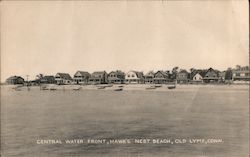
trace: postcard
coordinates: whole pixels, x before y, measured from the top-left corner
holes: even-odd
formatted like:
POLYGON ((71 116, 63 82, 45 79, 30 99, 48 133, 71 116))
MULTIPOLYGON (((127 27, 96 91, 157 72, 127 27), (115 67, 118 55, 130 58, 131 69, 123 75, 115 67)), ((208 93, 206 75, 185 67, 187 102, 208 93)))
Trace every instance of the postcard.
POLYGON ((87 1, 83 0, 49 1, 8 1, 2 0, 0 4, 1 10, 0 18, 1 56, 1 157, 8 157, 245 157, 249 156, 249 84, 250 80, 249 57, 249 5, 247 0, 241 0, 215 1, 211 0, 201 1, 190 0, 174 1, 170 0, 142 1, 125 0, 115 1, 87 1))

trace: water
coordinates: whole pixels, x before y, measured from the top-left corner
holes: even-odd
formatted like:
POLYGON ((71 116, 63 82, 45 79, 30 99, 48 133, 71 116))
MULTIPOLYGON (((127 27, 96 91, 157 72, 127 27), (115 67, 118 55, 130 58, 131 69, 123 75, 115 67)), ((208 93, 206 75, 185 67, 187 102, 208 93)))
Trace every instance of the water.
POLYGON ((222 156, 233 157, 245 157, 249 155, 249 132, 248 128, 249 120, 249 90, 247 86, 192 86, 184 87, 181 86, 174 90, 158 91, 143 91, 129 90, 120 92, 97 90, 84 90, 76 91, 70 90, 62 91, 41 91, 37 89, 32 89, 29 91, 16 91, 7 87, 2 87, 1 92, 1 135, 2 157, 8 157, 16 156, 21 157, 43 157, 50 156, 57 157, 100 156, 160 156, 211 157, 218 157, 222 156), (40 145, 36 143, 37 139, 90 139, 124 139, 147 138, 151 139, 156 138, 186 139, 193 138, 213 138, 222 139, 224 143, 204 144, 192 144, 188 143, 182 144, 114 144, 110 145, 106 144, 91 144, 87 143, 79 144, 48 144, 40 145))

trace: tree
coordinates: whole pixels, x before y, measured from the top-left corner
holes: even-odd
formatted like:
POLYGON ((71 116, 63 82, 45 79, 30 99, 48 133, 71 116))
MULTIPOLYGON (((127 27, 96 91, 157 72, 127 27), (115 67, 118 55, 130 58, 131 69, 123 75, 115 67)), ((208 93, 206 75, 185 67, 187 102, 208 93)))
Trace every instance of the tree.
POLYGON ((36 74, 36 79, 37 77, 36 82, 40 84, 41 83, 41 79, 45 76, 42 74, 38 74, 37 76, 36 74))
POLYGON ((230 68, 228 68, 225 73, 225 80, 232 80, 232 69, 230 68))
POLYGON ((195 68, 191 68, 190 71, 192 73, 197 70, 195 68))
POLYGON ((171 78, 174 79, 176 79, 179 67, 177 67, 177 66, 172 69, 172 74, 171 78))

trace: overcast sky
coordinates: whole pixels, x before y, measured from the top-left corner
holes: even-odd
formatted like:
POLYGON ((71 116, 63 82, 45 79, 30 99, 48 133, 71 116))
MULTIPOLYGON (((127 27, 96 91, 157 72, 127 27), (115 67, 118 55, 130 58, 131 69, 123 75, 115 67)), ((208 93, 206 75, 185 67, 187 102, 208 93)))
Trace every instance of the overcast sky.
POLYGON ((88 1, 44 1, 36 2, 32 1, 20 2, 16 1, 8 2, 7 1, 1 2, 1 81, 12 75, 19 75, 24 77, 27 73, 32 78, 39 73, 55 75, 58 72, 66 72, 72 75, 78 70, 88 71, 90 72, 102 70, 108 71, 119 69, 125 72, 132 69, 146 72, 149 70, 170 70, 175 66, 182 68, 189 69, 193 67, 198 68, 207 68, 212 67, 221 70, 227 69, 227 67, 233 67, 238 64, 243 65, 248 65, 249 56, 248 47, 249 49, 248 14, 249 10, 247 0, 229 1, 150 1, 146 2, 138 1, 134 2, 130 1, 107 1, 103 2, 97 1, 92 2, 88 1))

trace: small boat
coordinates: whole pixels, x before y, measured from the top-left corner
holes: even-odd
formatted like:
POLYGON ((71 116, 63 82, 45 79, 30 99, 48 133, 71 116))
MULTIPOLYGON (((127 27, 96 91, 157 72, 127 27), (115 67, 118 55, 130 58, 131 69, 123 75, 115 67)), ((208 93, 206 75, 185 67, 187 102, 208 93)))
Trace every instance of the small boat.
POLYGON ((51 92, 52 91, 56 90, 56 88, 50 88, 51 92))
POLYGON ((121 85, 117 87, 121 88, 123 87, 125 87, 121 85))
POLYGON ((42 86, 41 89, 42 90, 49 90, 46 86, 42 86))
POLYGON ((122 91, 124 89, 122 88, 116 88, 118 89, 114 89, 114 91, 122 91))
POLYGON ((105 86, 103 87, 112 87, 114 85, 110 84, 105 86))
POLYGON ((168 89, 175 89, 176 88, 175 84, 174 86, 168 86, 168 89))
POLYGON ((101 86, 96 89, 105 89, 105 86, 101 86))
POLYGON ((79 88, 75 88, 72 90, 79 90, 83 87, 77 87, 79 88))
POLYGON ((162 87, 161 83, 160 85, 155 85, 153 86, 157 88, 162 87))
POLYGON ((146 88, 148 90, 152 89, 156 89, 156 87, 155 86, 151 86, 146 88))

